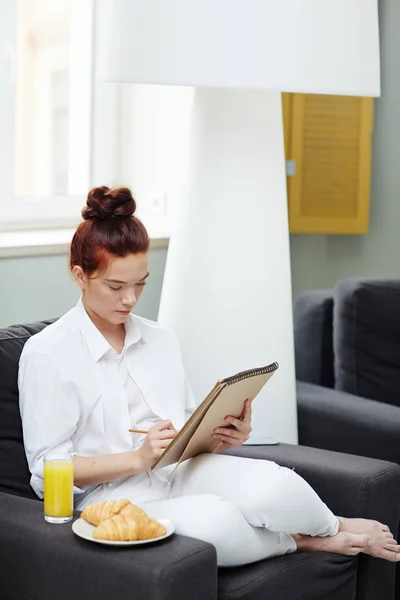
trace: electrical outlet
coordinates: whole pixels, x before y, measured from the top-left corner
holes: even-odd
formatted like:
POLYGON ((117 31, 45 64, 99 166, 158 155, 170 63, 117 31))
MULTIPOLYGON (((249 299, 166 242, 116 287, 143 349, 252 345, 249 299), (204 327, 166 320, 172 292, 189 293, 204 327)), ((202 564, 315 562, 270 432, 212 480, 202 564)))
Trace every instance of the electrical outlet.
POLYGON ((148 193, 148 203, 149 211, 152 215, 157 216, 166 216, 167 212, 167 195, 165 192, 161 192, 156 190, 150 190, 148 193))

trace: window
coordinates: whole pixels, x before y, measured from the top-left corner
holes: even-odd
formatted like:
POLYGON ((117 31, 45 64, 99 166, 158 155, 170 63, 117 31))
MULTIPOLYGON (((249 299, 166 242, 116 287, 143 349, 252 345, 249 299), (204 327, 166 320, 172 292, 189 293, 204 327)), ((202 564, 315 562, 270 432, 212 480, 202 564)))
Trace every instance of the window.
POLYGON ((79 220, 79 213, 83 197, 91 183, 91 156, 93 85, 93 0, 3 0, 0 9, 0 37, 2 41, 0 60, 0 79, 3 83, 0 104, 0 128, 3 133, 0 146, 0 199, 0 224, 1 228, 44 227, 54 224, 70 224, 79 220))
POLYGON ((168 235, 183 182, 184 160, 193 89, 174 86, 150 86, 127 84, 103 84, 95 81, 96 0, 3 0, 0 4, 0 148, 0 230, 38 229, 76 226, 88 189, 94 185, 128 185, 132 188, 137 200, 139 214, 156 234, 168 235))
POLYGON ((50 80, 50 129, 51 133, 50 146, 50 154, 52 161, 49 167, 51 178, 49 182, 50 188, 55 194, 62 195, 68 195, 69 162, 68 158, 69 154, 68 132, 69 118, 68 89, 68 69, 52 72, 50 80))

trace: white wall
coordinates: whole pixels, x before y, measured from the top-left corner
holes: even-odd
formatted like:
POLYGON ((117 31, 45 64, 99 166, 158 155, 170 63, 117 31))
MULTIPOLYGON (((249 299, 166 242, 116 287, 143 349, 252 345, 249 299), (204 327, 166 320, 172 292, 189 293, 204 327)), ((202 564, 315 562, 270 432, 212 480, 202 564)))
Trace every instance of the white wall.
POLYGON ((184 168, 190 114, 194 90, 189 87, 124 84, 115 84, 120 91, 120 158, 118 170, 118 182, 131 186, 137 199, 139 215, 147 222, 159 219, 171 226, 175 220, 177 208, 185 175, 184 168))

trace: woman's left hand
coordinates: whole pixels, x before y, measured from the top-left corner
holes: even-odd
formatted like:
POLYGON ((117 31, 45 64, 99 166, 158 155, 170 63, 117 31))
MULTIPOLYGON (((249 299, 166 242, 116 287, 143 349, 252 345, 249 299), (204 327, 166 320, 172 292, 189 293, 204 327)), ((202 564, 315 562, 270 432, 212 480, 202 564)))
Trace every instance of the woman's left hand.
POLYGON ((240 446, 249 439, 249 436, 252 429, 251 426, 251 414, 252 410, 251 406, 251 402, 247 399, 244 404, 243 412, 240 418, 236 418, 232 416, 226 416, 225 421, 229 424, 226 426, 216 428, 211 436, 215 439, 218 439, 228 444, 232 447, 236 447, 240 446))

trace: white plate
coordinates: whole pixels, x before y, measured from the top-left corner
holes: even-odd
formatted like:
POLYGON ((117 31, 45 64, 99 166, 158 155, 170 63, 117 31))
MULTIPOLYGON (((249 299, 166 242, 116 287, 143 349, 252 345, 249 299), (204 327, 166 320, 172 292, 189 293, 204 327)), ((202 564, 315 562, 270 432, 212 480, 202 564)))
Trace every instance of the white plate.
POLYGON ((90 524, 82 518, 78 518, 72 525, 73 532, 78 536, 86 540, 106 545, 119 546, 129 546, 146 544, 162 540, 172 535, 175 531, 175 527, 168 519, 157 519, 160 524, 164 525, 167 531, 165 535, 154 538, 144 540, 132 541, 117 541, 97 539, 92 536, 94 529, 95 531, 95 526, 90 524))

